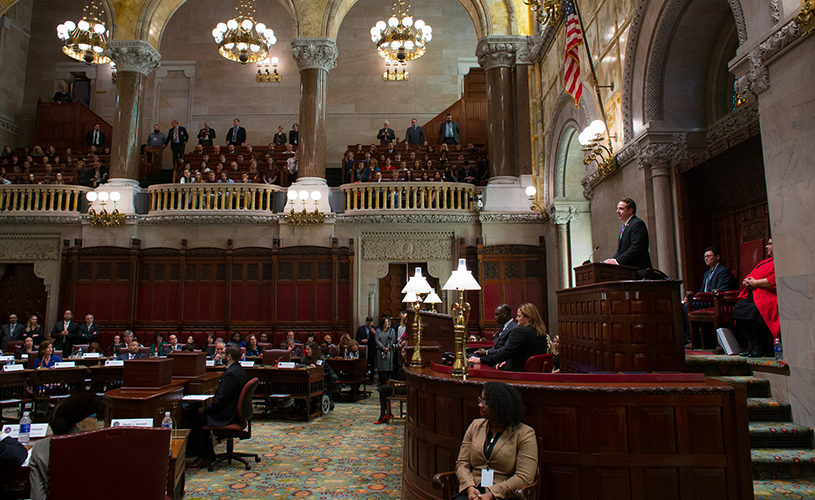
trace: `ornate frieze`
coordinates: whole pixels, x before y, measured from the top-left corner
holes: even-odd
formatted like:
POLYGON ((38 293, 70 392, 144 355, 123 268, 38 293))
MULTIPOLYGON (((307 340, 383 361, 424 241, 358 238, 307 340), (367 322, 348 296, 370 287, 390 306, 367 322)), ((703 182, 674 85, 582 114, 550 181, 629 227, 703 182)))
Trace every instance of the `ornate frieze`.
POLYGON ((769 73, 765 63, 770 59, 800 37, 800 30, 797 21, 793 19, 775 32, 763 42, 748 53, 747 57, 750 67, 747 73, 738 78, 736 84, 736 89, 738 93, 749 100, 753 99, 770 88, 769 73))
POLYGON ((168 215, 164 216, 151 216, 139 217, 140 224, 183 224, 187 225, 210 224, 275 224, 279 222, 281 216, 277 215, 262 216, 260 215, 168 215))
POLYGON ((407 223, 426 224, 430 223, 437 224, 443 223, 458 224, 470 224, 478 222, 479 218, 473 214, 384 214, 368 214, 362 215, 344 214, 340 214, 336 216, 336 224, 375 224, 379 223, 386 224, 407 223))
POLYGON ((710 126, 706 135, 706 139, 710 145, 733 134, 759 119, 758 102, 752 101, 741 106, 710 126))
POLYGON ((298 37, 291 41, 293 58, 297 63, 300 71, 307 69, 320 69, 325 71, 329 71, 337 66, 338 49, 335 40, 327 37, 298 37))
POLYGON ((152 71, 159 67, 161 54, 146 41, 138 40, 110 40, 107 51, 109 56, 116 64, 117 72, 129 71, 130 72, 137 72, 145 76, 149 75, 152 71))
POLYGON ((483 213, 479 215, 479 218, 482 223, 497 222, 510 222, 533 223, 538 223, 544 221, 539 212, 532 212, 530 213, 483 213))
POLYGON ((673 142, 654 142, 645 144, 639 147, 637 155, 637 160, 641 167, 645 165, 656 165, 678 161, 686 160, 688 156, 687 149, 687 133, 679 133, 673 135, 673 142))
POLYGON ((568 224, 579 218, 579 211, 577 207, 571 206, 554 206, 554 205, 547 208, 547 213, 549 217, 549 221, 554 225, 563 225, 568 224))
POLYGON ((366 260, 409 261, 441 260, 448 261, 452 259, 452 249, 455 236, 453 232, 445 233, 441 232, 431 233, 420 233, 412 233, 408 236, 400 233, 370 233, 362 235, 362 258, 366 260))
POLYGON ((59 235, 51 235, 47 238, 38 237, 38 235, 24 235, 0 235, 0 261, 7 262, 24 262, 48 260, 58 260, 60 256, 60 242, 59 235))

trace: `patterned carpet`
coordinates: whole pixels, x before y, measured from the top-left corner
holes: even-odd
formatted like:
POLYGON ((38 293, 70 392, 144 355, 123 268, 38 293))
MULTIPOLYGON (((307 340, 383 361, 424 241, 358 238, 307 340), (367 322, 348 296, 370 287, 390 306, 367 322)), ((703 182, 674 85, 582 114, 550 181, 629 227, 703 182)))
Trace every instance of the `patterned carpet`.
MULTIPOLYGON (((253 439, 236 443, 235 450, 261 454, 261 463, 251 463, 252 469, 247 472, 240 463, 218 464, 214 471, 188 471, 186 477, 186 498, 190 500, 203 499, 231 500, 236 499, 281 499, 286 498, 316 500, 373 500, 399 498, 401 494, 401 480, 404 424, 398 419, 390 425, 372 425, 379 415, 378 399, 375 392, 373 397, 357 403, 337 403, 335 409, 327 415, 308 422, 257 420, 252 424, 253 439)), ((225 445, 216 446, 216 452, 223 452, 225 445)))

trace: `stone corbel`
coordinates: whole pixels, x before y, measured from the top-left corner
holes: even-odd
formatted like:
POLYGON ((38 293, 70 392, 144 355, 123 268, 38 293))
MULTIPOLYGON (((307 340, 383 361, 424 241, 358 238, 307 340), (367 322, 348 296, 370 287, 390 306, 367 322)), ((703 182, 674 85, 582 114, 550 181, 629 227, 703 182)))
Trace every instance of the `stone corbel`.
POLYGON ((529 63, 529 59, 527 37, 519 36, 509 36, 492 35, 479 38, 476 50, 476 54, 479 64, 485 71, 497 67, 507 67, 511 68, 520 63, 529 63))
POLYGON ((107 53, 112 60, 116 63, 117 72, 136 72, 146 76, 159 67, 159 62, 161 58, 161 54, 146 41, 138 40, 111 40, 108 45, 107 53))
POLYGON ((656 165, 683 161, 688 158, 687 143, 687 133, 678 133, 672 135, 672 142, 650 142, 639 147, 637 153, 637 159, 640 169, 646 165, 656 165))
POLYGON ((327 37, 300 37, 293 39, 291 43, 293 57, 297 64, 300 71, 308 69, 320 69, 326 71, 336 68, 338 53, 337 46, 335 40, 327 37))
POLYGON ((753 49, 744 57, 731 66, 731 70, 738 76, 740 68, 745 62, 749 65, 749 69, 738 77, 735 87, 739 94, 749 100, 754 100, 759 95, 768 90, 770 86, 769 74, 766 62, 796 40, 802 35, 798 19, 792 19, 753 49))
POLYGON ((560 225, 569 224, 579 218, 579 209, 574 206, 557 206, 553 205, 548 207, 546 211, 549 218, 548 220, 554 225, 560 225))

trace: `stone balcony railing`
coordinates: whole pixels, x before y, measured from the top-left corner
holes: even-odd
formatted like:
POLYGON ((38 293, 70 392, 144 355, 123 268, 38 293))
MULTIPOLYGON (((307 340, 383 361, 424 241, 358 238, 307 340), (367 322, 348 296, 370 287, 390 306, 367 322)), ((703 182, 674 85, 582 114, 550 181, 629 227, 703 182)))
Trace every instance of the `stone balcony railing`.
POLYGON ((148 188, 149 198, 149 215, 176 214, 192 214, 254 212, 263 212, 270 213, 274 211, 276 197, 281 197, 285 199, 287 189, 276 185, 253 184, 200 184, 169 184, 153 185, 148 188))
POLYGON ((1 185, 0 190, 0 210, 6 215, 59 215, 63 216, 80 215, 81 201, 87 192, 93 190, 87 187, 72 185, 1 185))
POLYGON ((465 183, 431 182, 382 182, 378 183, 361 183, 345 184, 340 187, 343 193, 345 212, 351 214, 373 211, 388 212, 412 212, 421 211, 430 213, 440 210, 463 212, 474 212, 476 189, 473 185, 465 183))

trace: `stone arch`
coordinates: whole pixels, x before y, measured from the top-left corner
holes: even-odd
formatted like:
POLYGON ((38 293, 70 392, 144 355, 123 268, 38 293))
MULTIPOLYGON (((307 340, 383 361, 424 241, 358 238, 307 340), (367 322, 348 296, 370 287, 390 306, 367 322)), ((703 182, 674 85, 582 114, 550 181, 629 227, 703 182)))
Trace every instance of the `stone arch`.
MULTIPOLYGON (((545 154, 546 162, 544 166, 544 194, 543 198, 544 206, 550 207, 557 196, 555 179, 558 171, 559 156, 561 149, 561 145, 568 129, 572 128, 579 131, 590 123, 596 113, 590 113, 588 102, 584 96, 581 100, 579 109, 574 107, 573 100, 569 94, 562 92, 557 100, 550 116, 547 137, 545 141, 545 154)), ((566 155, 565 151, 561 154, 566 155)), ((565 161, 565 155, 562 159, 565 161)))

